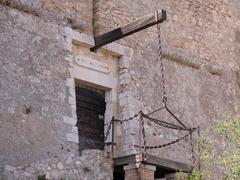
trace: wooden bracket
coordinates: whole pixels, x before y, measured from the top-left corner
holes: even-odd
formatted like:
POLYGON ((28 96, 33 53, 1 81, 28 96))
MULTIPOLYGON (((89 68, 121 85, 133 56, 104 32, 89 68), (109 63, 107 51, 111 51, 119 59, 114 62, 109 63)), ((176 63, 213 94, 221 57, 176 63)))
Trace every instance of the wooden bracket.
POLYGON ((163 23, 167 18, 166 11, 164 10, 159 10, 155 12, 157 13, 153 13, 146 16, 133 22, 126 25, 122 27, 120 27, 116 29, 99 36, 94 38, 95 42, 95 46, 91 48, 90 49, 90 50, 95 52, 96 50, 105 45, 113 42, 140 31, 144 29, 148 28, 159 23, 163 23))

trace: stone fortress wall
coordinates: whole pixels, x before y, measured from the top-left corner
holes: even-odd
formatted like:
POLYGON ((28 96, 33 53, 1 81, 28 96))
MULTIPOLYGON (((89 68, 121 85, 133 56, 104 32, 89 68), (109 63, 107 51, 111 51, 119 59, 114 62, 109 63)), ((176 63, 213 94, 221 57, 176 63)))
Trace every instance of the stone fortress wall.
MULTIPOLYGON (((158 1, 154 0, 125 0, 117 1, 113 4, 108 0, 89 0, 81 1, 65 0, 61 1, 53 0, 49 1, 41 0, 34 1, 14 0, 0 0, 0 44, 1 58, 0 83, 0 134, 1 138, 0 155, 1 176, 14 178, 18 177, 31 178, 44 174, 51 179, 65 177, 85 178, 102 179, 112 178, 111 159, 107 157, 106 153, 94 150, 86 151, 82 156, 78 155, 76 143, 72 143, 65 137, 72 127, 65 123, 64 117, 69 117, 73 116, 71 105, 71 92, 68 80, 71 76, 68 58, 71 53, 68 47, 68 40, 65 27, 69 27, 76 31, 90 36, 101 34, 111 29, 116 25, 124 25, 157 9, 163 8, 167 11, 168 20, 161 27, 161 35, 162 41, 168 102, 169 107, 189 126, 199 125, 203 128, 213 125, 221 113, 238 114, 240 107, 239 99, 240 77, 239 67, 240 43, 240 15, 239 11, 240 3, 236 0, 207 1, 199 0, 158 1), (71 175, 67 174, 68 169, 72 170, 71 175), (114 7, 111 13, 108 7, 114 7)), ((161 105, 162 88, 161 84, 160 63, 157 59, 157 29, 153 27, 119 41, 120 44, 133 49, 133 54, 128 60, 122 60, 119 76, 121 82, 118 89, 118 105, 117 109, 119 118, 126 118, 141 110, 147 113, 157 108, 161 105)), ((188 162, 192 159, 188 142, 184 142, 159 150, 151 150, 148 152, 182 162, 188 162)), ((179 137, 180 133, 156 128, 154 124, 147 123, 147 143, 155 145, 179 137)), ((137 127, 120 128, 119 139, 120 154, 129 154, 129 145, 137 139, 137 127)), ((166 114, 156 114, 163 117, 167 118, 166 114)))

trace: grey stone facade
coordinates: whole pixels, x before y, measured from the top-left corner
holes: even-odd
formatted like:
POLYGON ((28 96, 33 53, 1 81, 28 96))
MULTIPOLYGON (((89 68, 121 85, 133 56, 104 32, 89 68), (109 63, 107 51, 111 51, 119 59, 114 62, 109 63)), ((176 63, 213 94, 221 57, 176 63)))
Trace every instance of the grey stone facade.
MULTIPOLYGON (((157 58, 157 32, 155 27, 145 30, 107 46, 97 55, 89 54, 85 49, 93 45, 93 34, 99 35, 118 25, 122 25, 160 8, 167 10, 168 20, 162 26, 161 31, 165 73, 169 107, 189 126, 200 125, 202 129, 212 126, 218 119, 221 113, 239 114, 240 106, 240 78, 239 74, 240 52, 240 15, 239 10, 240 4, 238 0, 205 1, 181 0, 168 0, 164 1, 152 0, 125 0, 115 1, 115 5, 108 0, 77 0, 52 1, 40 0, 35 1, 13 0, 0 0, 0 144, 0 179, 35 179, 42 174, 51 179, 112 179, 112 163, 108 147, 102 152, 94 150, 85 151, 80 157, 77 147, 78 139, 77 130, 75 126, 76 118, 74 83, 78 76, 74 70, 74 58, 79 47, 80 54, 100 61, 105 57, 113 69, 110 74, 111 78, 103 74, 102 84, 108 91, 106 100, 107 104, 106 121, 108 123, 113 115, 120 119, 128 118, 140 110, 147 113, 156 109, 161 105, 162 87, 161 83, 160 64, 157 58), (114 17, 109 16, 109 7, 113 7, 111 11, 114 17)), ((131 146, 138 141, 138 129, 137 120, 126 124, 116 126, 115 137, 117 142, 115 156, 123 156, 138 152, 131 146)), ((173 160, 186 163, 191 162, 191 151, 188 140, 166 148, 154 150, 149 150, 149 153, 173 160)), ((182 135, 177 131, 156 128, 155 124, 147 123, 147 144, 157 145, 173 140, 182 135)), ((171 121, 166 114, 162 113, 155 115, 171 121)), ((92 79, 92 83, 97 84, 97 79, 92 79)), ((80 74, 78 79, 82 79, 84 74, 80 74)))

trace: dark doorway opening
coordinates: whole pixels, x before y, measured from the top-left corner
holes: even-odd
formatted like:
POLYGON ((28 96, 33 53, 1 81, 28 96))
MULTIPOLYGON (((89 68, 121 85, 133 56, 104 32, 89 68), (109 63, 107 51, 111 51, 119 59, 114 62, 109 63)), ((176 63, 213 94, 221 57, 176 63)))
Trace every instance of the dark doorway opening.
POLYGON ((98 89, 90 87, 78 85, 76 87, 76 95, 77 117, 77 123, 79 139, 79 148, 80 154, 83 150, 88 149, 96 149, 103 150, 104 146, 104 115, 106 106, 105 99, 105 91, 98 89))
POLYGON ((165 176, 166 175, 178 172, 174 170, 166 169, 167 168, 157 166, 156 169, 154 176, 155 180, 156 179, 164 178, 165 176))
MULTIPOLYGON (((174 170, 166 169, 167 168, 157 166, 156 169, 155 173, 154 174, 154 179, 159 179, 163 178, 164 179, 166 175, 178 172, 174 170)), ((124 180, 125 176, 125 173, 123 167, 125 166, 114 166, 113 179, 114 180, 124 180)))
POLYGON ((124 171, 123 166, 114 166, 113 179, 114 180, 124 180, 125 176, 125 172, 124 171))

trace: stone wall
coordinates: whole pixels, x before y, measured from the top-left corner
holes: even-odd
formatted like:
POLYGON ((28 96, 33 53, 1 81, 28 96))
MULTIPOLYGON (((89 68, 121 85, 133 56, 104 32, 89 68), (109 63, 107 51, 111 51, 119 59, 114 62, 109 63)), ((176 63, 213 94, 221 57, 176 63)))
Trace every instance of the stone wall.
POLYGON ((93 29, 92 28, 92 23, 93 5, 92 0, 60 0, 62 1, 56 0, 37 0, 33 1, 23 0, 0 0, 0 3, 6 5, 10 7, 15 8, 38 17, 46 21, 69 26, 80 31, 85 32, 89 34, 92 34, 93 29))
MULTIPOLYGON (((239 49, 239 34, 238 30, 240 25, 239 18, 239 1, 235 0, 217 1, 210 1, 212 2, 197 0, 198 1, 188 0, 183 0, 176 1, 172 0, 168 1, 159 1, 155 0, 143 1, 116 1, 106 0, 108 1, 98 0, 97 7, 98 12, 95 16, 97 26, 95 28, 96 34, 102 34, 108 29, 109 23, 102 20, 106 16, 111 21, 109 22, 115 21, 115 23, 110 23, 121 26, 152 12, 158 9, 165 9, 167 12, 168 19, 162 27, 162 40, 172 47, 180 48, 198 56, 206 61, 209 61, 215 64, 222 64, 235 69, 238 61, 239 61, 236 56, 239 49), (106 10, 106 4, 112 8, 111 17, 108 17, 109 11, 106 10), (112 2, 116 2, 113 5, 112 2)), ((147 54, 154 54, 153 52, 156 38, 155 33, 155 28, 149 28, 149 29, 125 39, 121 42, 130 46, 135 47, 139 46, 143 48, 146 48, 147 54)))
MULTIPOLYGON (((64 122, 64 117, 72 117, 72 111, 69 97, 70 92, 67 81, 70 77, 68 57, 69 53, 68 49, 64 22, 54 18, 49 14, 36 14, 20 6, 19 3, 29 3, 29 1, 16 1, 16 5, 11 3, 6 5, 0 4, 0 50, 1 54, 0 61, 0 134, 1 138, 0 144, 0 179, 37 179, 37 177, 45 175, 49 179, 58 179, 62 178, 71 179, 111 179, 112 175, 112 162, 103 152, 95 151, 84 151, 80 157, 78 150, 78 145, 74 143, 70 143, 66 136, 67 133, 72 132, 72 125, 69 125, 64 122)), ((83 5, 91 9, 85 0, 83 5)), ((91 32, 91 27, 84 31, 86 33, 91 32)), ((40 8, 39 11, 44 11, 44 8, 40 8)), ((31 8, 34 3, 29 5, 31 8)))
MULTIPOLYGON (((83 1, 59 1, 55 0, 49 1, 0 0, 0 80, 0 134, 1 138, 0 155, 0 167, 5 168, 7 175, 3 172, 3 176, 15 177, 19 175, 32 177, 46 174, 50 178, 62 178, 68 168, 79 171, 85 176, 94 179, 96 174, 92 173, 92 169, 102 173, 101 178, 111 177, 111 172, 101 164, 105 160, 98 160, 104 157, 101 153, 92 151, 97 155, 89 174, 83 165, 78 167, 77 161, 81 162, 83 157, 78 157, 77 145, 66 141, 66 133, 72 131, 72 126, 65 125, 63 117, 71 117, 73 113, 68 98, 71 93, 65 81, 70 78, 69 67, 66 57, 70 54, 65 32, 66 25, 88 34, 99 35, 119 25, 124 25, 157 9, 163 8, 167 11, 168 19, 162 26, 161 31, 166 82, 168 98, 168 107, 189 126, 200 125, 202 129, 213 125, 219 118, 219 114, 224 113, 236 114, 240 111, 239 76, 240 34, 238 30, 240 26, 239 1, 235 0, 204 1, 200 0, 171 0, 167 1, 149 0, 129 0, 115 1, 115 5, 108 0, 95 0, 94 6, 91 0, 83 1), (68 157, 74 158, 68 166, 68 157), (94 22, 91 21, 94 8, 94 22), (57 167, 59 172, 55 174, 57 167)), ((162 91, 160 68, 160 63, 157 57, 156 27, 152 27, 137 33, 118 42, 135 50, 131 58, 121 59, 119 73, 120 77, 119 98, 119 118, 126 118, 141 110, 145 112, 150 112, 162 105, 161 97, 162 91)), ((188 162, 192 159, 188 140, 160 150, 150 150, 149 153, 157 154, 163 157, 183 162, 188 162)), ((173 140, 182 135, 180 132, 157 128, 153 123, 146 123, 148 145, 156 145, 173 140)), ((131 153, 129 146, 138 139, 138 127, 135 123, 125 125, 122 130, 121 138, 124 134, 122 150, 125 155, 131 153)), ((154 115, 172 121, 165 113, 154 115)), ((86 159, 90 158, 94 162, 94 156, 86 154, 86 159)), ((74 176, 78 178, 78 173, 73 172, 74 176)), ((107 168, 112 163, 108 162, 107 168)))
MULTIPOLYGON (((237 9, 240 5, 239 1, 235 0, 219 1, 194 1, 190 0, 178 1, 159 1, 155 0, 143 1, 136 0, 134 1, 115 1, 115 6, 111 18, 114 24, 121 26, 152 12, 157 9, 165 9, 167 12, 168 20, 161 25, 161 36, 163 49, 164 65, 168 98, 167 104, 172 110, 183 122, 189 126, 193 126, 200 125, 202 130, 213 125, 217 121, 222 113, 238 114, 240 108, 239 99, 240 98, 238 80, 239 82, 239 45, 238 30, 240 25, 239 16, 237 9)), ((118 41, 122 44, 129 46, 135 50, 127 71, 130 80, 127 85, 122 87, 121 91, 128 92, 131 98, 129 107, 132 107, 131 111, 137 112, 142 109, 145 112, 150 112, 162 105, 161 99, 162 93, 160 67, 160 63, 157 56, 157 32, 156 27, 153 27, 118 41)), ((162 157, 184 162, 191 162, 191 153, 189 140, 160 150, 150 150, 149 153, 158 154, 162 157)), ((158 145, 175 139, 183 134, 176 131, 170 131, 165 129, 157 128, 155 124, 147 123, 147 136, 149 145, 158 145)), ((96 16, 100 16, 96 20, 95 34, 99 35, 109 30, 109 23, 100 20, 105 18, 109 12, 104 9, 107 4, 111 5, 113 1, 107 1, 99 0, 96 16)), ((169 121, 174 121, 165 112, 154 115, 169 121)), ((130 136, 138 139, 137 127, 134 132, 124 132, 126 136, 130 136)))
POLYGON ((8 179, 17 180, 15 179, 25 180, 43 178, 54 180, 64 179, 69 180, 76 179, 99 180, 108 180, 112 179, 112 173, 111 160, 104 158, 102 152, 95 150, 89 151, 84 151, 81 157, 78 157, 73 154, 66 156, 66 155, 59 158, 51 158, 46 160, 42 160, 38 162, 33 162, 27 166, 23 167, 14 167, 9 165, 5 166, 4 170, 0 170, 0 178, 4 179, 8 179))
POLYGON ((1 116, 1 137, 6 137, 1 140, 0 157, 1 166, 6 163, 17 164, 56 155, 61 151, 61 147, 62 135, 67 128, 63 126, 62 119, 63 116, 70 113, 70 109, 66 103, 67 90, 65 87, 65 81, 69 74, 67 64, 64 59, 67 52, 63 50, 64 38, 60 33, 60 26, 51 23, 47 23, 37 17, 4 6, 0 6, 1 20, 1 31, 0 35, 1 47, 1 96, 0 94, 1 104, 0 110, 1 116))

